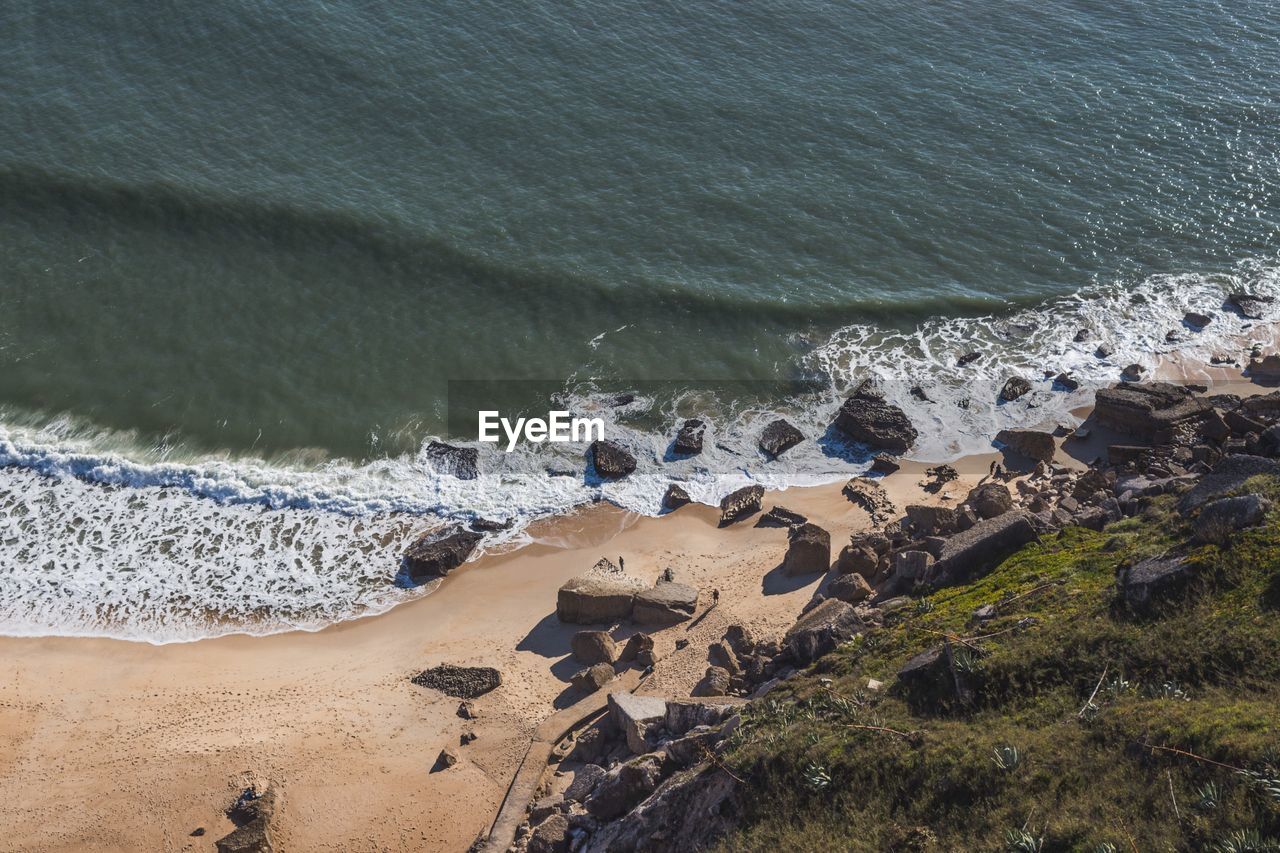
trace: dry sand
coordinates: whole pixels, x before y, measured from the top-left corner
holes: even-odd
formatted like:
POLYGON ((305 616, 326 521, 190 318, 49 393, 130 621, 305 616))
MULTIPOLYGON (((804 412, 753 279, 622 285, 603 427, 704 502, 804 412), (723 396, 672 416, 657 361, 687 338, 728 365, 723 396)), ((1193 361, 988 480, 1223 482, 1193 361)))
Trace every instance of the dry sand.
MULTIPOLYGON (((566 683, 578 666, 567 655, 574 626, 561 626, 553 615, 557 587, 604 556, 625 558, 627 571, 652 582, 669 565, 679 580, 702 588, 704 609, 718 588, 719 604, 694 622, 656 633, 660 662, 646 691, 685 694, 707 667, 706 648, 732 623, 746 624, 759 637, 779 637, 816 592, 821 577, 787 578, 776 570, 785 549, 786 529, 754 526, 755 517, 718 530, 718 510, 693 504, 661 518, 644 518, 603 504, 537 526, 538 543, 506 555, 486 556, 457 570, 436 592, 382 615, 337 625, 319 632, 219 639, 162 646, 88 638, 0 639, 5 669, 0 679, 0 839, 12 850, 214 850, 214 841, 233 828, 222 812, 245 785, 271 783, 283 794, 275 825, 282 849, 290 851, 463 850, 492 819, 536 723, 578 696, 566 683), (408 676, 440 662, 498 667, 504 685, 476 701, 478 721, 460 719, 457 700, 410 684, 408 676), (443 746, 454 746, 462 760, 449 770, 429 772, 443 746), (459 736, 470 728, 478 738, 459 747, 459 736)), ((781 503, 832 531, 833 549, 870 522, 834 485, 767 494, 765 508, 781 503)), ((994 454, 957 462, 963 476, 935 496, 922 492, 923 466, 910 464, 882 481, 897 504, 961 498, 987 471, 994 454)))

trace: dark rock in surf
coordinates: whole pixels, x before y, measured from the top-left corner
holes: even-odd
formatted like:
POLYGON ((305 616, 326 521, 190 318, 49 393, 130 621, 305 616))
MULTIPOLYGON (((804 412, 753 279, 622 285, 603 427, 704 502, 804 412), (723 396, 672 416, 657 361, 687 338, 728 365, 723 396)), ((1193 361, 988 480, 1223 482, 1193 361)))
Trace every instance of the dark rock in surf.
POLYGON ((611 479, 618 479, 626 476, 635 471, 637 462, 632 454, 616 443, 611 441, 602 439, 592 443, 590 449, 593 465, 597 474, 602 478, 611 479))
POLYGON ((999 394, 1001 400, 1005 402, 1011 402, 1023 396, 1031 391, 1031 385, 1029 381, 1021 377, 1012 377, 1006 381, 999 394))
POLYGON ((898 455, 906 453, 918 438, 918 432, 900 407, 886 402, 875 390, 860 387, 854 394, 845 400, 834 421, 834 426, 851 439, 876 449, 882 449, 898 455))
POLYGON ((423 455, 426 460, 437 473, 450 475, 465 480, 475 479, 478 475, 478 449, 455 446, 437 441, 431 441, 423 451, 423 455))
POLYGON ((670 484, 667 489, 662 499, 662 506, 667 509, 673 510, 683 506, 691 502, 691 498, 683 488, 675 484, 670 484))
POLYGON ((1266 311, 1268 305, 1274 301, 1273 297, 1261 295, 1256 295, 1243 292, 1235 292, 1228 295, 1226 305, 1247 319, 1261 319, 1266 311))
POLYGON ((771 457, 776 458, 803 441, 804 436, 797 428, 785 419, 778 419, 769 424, 764 430, 759 441, 759 448, 771 457))
POLYGON ((974 351, 961 356, 958 358, 956 363, 957 367, 963 367, 979 359, 981 356, 981 352, 974 351))
POLYGON ((1184 313, 1183 323, 1196 331, 1201 330, 1212 322, 1214 316, 1191 311, 1184 313))
POLYGON ((680 427, 673 444, 674 453, 685 455, 695 455, 702 452, 706 427, 706 422, 700 419, 687 419, 680 427))
POLYGON ((411 579, 416 583, 445 576, 464 562, 483 538, 480 533, 468 530, 459 530, 451 534, 443 536, 433 533, 424 534, 407 548, 402 557, 402 564, 411 579))

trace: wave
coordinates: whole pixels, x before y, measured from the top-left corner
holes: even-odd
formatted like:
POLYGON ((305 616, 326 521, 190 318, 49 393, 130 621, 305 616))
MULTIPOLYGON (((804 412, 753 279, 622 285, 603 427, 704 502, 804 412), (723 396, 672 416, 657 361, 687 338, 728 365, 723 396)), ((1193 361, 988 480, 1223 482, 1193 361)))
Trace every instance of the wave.
POLYGON ((1115 380, 1125 364, 1203 364, 1220 351, 1239 354, 1243 337, 1271 334, 1271 323, 1251 321, 1222 307, 1228 292, 1246 291, 1280 300, 1280 267, 1249 261, 1226 273, 1153 276, 1130 287, 1119 284, 999 315, 931 320, 906 333, 863 323, 844 328, 806 355, 799 369, 823 377, 822 385, 794 398, 770 401, 716 398, 695 387, 669 397, 642 396, 622 406, 584 384, 565 392, 567 408, 606 419, 606 436, 628 447, 637 458, 637 472, 617 483, 591 477, 580 445, 525 445, 511 454, 480 444, 480 477, 467 481, 436 471, 424 453, 357 463, 337 459, 309 468, 250 458, 175 458, 175 453, 131 446, 128 438, 87 428, 72 419, 0 425, 0 633, 15 635, 90 635, 169 643, 225 634, 310 629, 379 612, 425 592, 397 587, 398 554, 413 536, 482 517, 511 523, 508 529, 487 535, 482 551, 509 549, 529 543, 529 523, 601 499, 641 514, 656 515, 668 484, 679 481, 696 501, 712 504, 747 482, 777 489, 837 481, 866 470, 866 453, 834 437, 828 427, 847 387, 871 376, 909 413, 921 434, 911 457, 934 463, 989 449, 994 432, 1007 426, 1075 423, 1071 410, 1090 401, 1090 386, 1115 380), (756 449, 761 429, 782 414, 812 438, 774 461, 756 449), (697 411, 711 419, 703 455, 675 459, 669 447, 675 422, 697 411), (1014 374, 1032 380, 1033 391, 1011 404, 997 403, 999 386, 1014 374), (1082 381, 1081 390, 1067 393, 1050 378, 1063 370, 1082 381), (1214 315, 1201 332, 1182 325, 1187 310, 1214 315), (976 350, 981 357, 959 368, 958 357, 976 350), (1101 343, 1113 349, 1105 359, 1096 354, 1101 343))

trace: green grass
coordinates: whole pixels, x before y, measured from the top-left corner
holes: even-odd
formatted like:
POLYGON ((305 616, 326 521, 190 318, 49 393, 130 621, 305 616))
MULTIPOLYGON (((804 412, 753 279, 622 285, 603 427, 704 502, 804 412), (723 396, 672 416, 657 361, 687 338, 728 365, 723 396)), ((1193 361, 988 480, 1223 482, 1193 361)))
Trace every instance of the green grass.
POLYGON ((828 656, 748 710, 724 760, 744 782, 746 816, 739 833, 722 844, 728 850, 1229 850, 1228 840, 1280 838, 1280 798, 1232 767, 1280 777, 1280 517, 1235 538, 1229 550, 1187 545, 1188 531, 1167 497, 1100 533, 1074 528, 1027 547, 971 586, 941 590, 828 656), (1117 605, 1114 574, 1122 563, 1179 549, 1200 566, 1202 581, 1186 600, 1139 619, 1117 605), (894 688, 894 674, 912 655, 941 644, 945 636, 983 639, 952 644, 974 696, 972 703, 914 699, 894 688), (975 609, 997 603, 999 617, 980 626, 970 623, 975 609), (1079 714, 1101 678, 1093 707, 1079 714), (868 678, 886 683, 880 691, 867 690, 868 678), (1189 751, 1193 758, 1154 747, 1189 751))

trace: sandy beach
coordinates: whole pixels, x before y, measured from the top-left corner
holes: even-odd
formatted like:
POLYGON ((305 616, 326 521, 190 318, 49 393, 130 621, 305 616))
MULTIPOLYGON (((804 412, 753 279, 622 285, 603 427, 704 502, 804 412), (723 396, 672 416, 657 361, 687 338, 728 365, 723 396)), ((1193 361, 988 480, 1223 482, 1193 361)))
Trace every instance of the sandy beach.
MULTIPOLYGON (((661 659, 645 691, 685 696, 706 667, 706 648, 732 623, 744 624, 761 637, 780 636, 814 594, 824 576, 789 578, 776 570, 786 548, 786 529, 755 526, 755 517, 721 529, 715 508, 693 504, 663 517, 649 519, 602 503, 535 527, 536 544, 505 555, 481 557, 452 574, 436 592, 384 614, 316 631, 255 638, 240 636, 160 646, 109 640, 57 638, 0 640, 6 665, 0 691, 0 830, 16 850, 206 850, 234 827, 223 813, 245 786, 272 784, 283 797, 274 825, 283 850, 462 850, 489 825, 538 721, 582 695, 567 684, 579 665, 568 656, 570 638, 580 626, 561 626, 554 614, 557 587, 604 556, 625 558, 627 571, 652 582, 667 567, 703 592, 699 618, 654 634, 661 659), (410 675, 441 662, 498 667, 503 686, 475 701, 478 720, 460 719, 457 700, 411 684, 410 675), (430 772, 442 747, 455 746, 461 760, 452 769, 430 772), (473 730, 477 740, 460 748, 459 737, 473 730), (719 604, 705 614, 713 590, 719 590, 719 604), (676 639, 691 641, 676 652, 676 639)), ((870 520, 833 485, 766 494, 765 509, 781 503, 832 531, 833 550, 870 520)), ((896 504, 959 499, 987 472, 994 455, 964 459, 960 477, 935 495, 923 492, 924 466, 908 464, 882 481, 896 504)))

